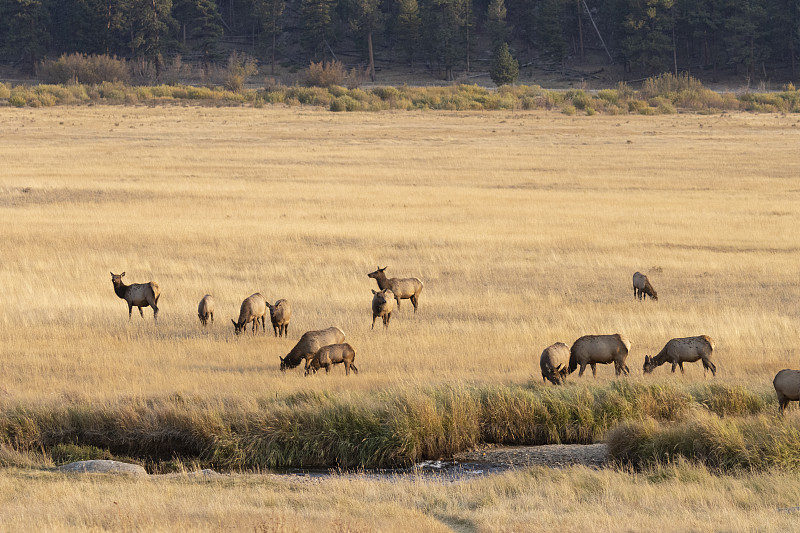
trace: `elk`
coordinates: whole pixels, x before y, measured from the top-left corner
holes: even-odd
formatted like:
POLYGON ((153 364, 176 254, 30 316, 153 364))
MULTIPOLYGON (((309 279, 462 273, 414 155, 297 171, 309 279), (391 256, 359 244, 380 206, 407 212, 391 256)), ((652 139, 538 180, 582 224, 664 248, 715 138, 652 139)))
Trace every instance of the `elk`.
POLYGON ((555 385, 560 385, 566 378, 568 374, 568 366, 570 355, 570 350, 564 343, 558 342, 546 348, 542 353, 540 357, 540 367, 544 383, 548 380, 555 385))
POLYGON ((309 331, 303 334, 297 343, 285 357, 280 357, 280 370, 283 371, 297 367, 304 359, 306 362, 305 368, 308 369, 310 360, 319 349, 325 346, 344 343, 345 335, 343 331, 337 327, 331 327, 324 330, 309 331))
POLYGON ((292 313, 292 309, 288 300, 280 299, 272 306, 268 301, 266 304, 270 311, 270 316, 275 336, 288 336, 288 327, 292 313))
POLYGON ((570 350, 569 373, 573 372, 580 366, 579 377, 583 375, 586 365, 590 365, 594 377, 596 377, 596 364, 607 364, 614 363, 616 377, 622 373, 629 374, 629 369, 625 363, 631 344, 628 338, 620 334, 610 335, 590 335, 582 336, 574 342, 570 350))
POLYGON ((384 328, 387 328, 394 308, 395 301, 395 297, 392 291, 388 289, 378 291, 372 290, 373 296, 372 304, 373 320, 371 329, 374 329, 374 325, 376 318, 381 317, 383 321, 384 328))
POLYGON ((368 277, 375 279, 381 291, 387 289, 392 290, 399 309, 401 299, 410 299, 414 307, 414 311, 416 314, 419 296, 423 288, 423 283, 417 278, 387 278, 384 272, 388 266, 382 268, 378 267, 376 271, 369 273, 368 277))
POLYGON ((354 364, 355 352, 354 348, 348 343, 334 344, 322 347, 315 353, 305 371, 306 377, 312 370, 315 374, 319 368, 324 367, 328 374, 332 365, 343 363, 345 367, 345 371, 348 377, 351 369, 358 375, 358 369, 354 364))
POLYGON ((655 301, 658 301, 657 293, 650 283, 646 275, 636 271, 633 275, 633 286, 635 299, 636 298, 644 300, 648 296, 655 301))
POLYGON ((265 331, 266 299, 259 293, 254 293, 243 301, 241 305, 238 321, 231 320, 234 326, 236 335, 246 330, 247 323, 253 322, 252 332, 255 334, 259 320, 261 321, 262 331, 265 331))
POLYGON ((140 315, 143 319, 143 314, 142 307, 152 307, 154 314, 154 321, 157 321, 157 315, 159 311, 157 304, 160 294, 160 286, 155 282, 141 283, 136 283, 129 285, 125 285, 121 278, 125 276, 126 272, 118 275, 110 272, 115 293, 119 298, 123 299, 127 302, 129 309, 129 321, 132 315, 132 307, 135 306, 139 309, 140 315))
POLYGON ((671 339, 656 356, 652 357, 646 354, 643 369, 644 374, 650 373, 657 367, 668 362, 672 364, 672 372, 674 373, 677 365, 684 374, 683 363, 701 360, 704 368, 704 375, 709 369, 715 377, 716 367, 711 358, 715 345, 714 341, 706 335, 692 337, 671 339))
POLYGON ((211 294, 206 294, 201 300, 198 306, 198 316, 202 325, 206 326, 209 319, 213 322, 214 320, 214 300, 211 294))

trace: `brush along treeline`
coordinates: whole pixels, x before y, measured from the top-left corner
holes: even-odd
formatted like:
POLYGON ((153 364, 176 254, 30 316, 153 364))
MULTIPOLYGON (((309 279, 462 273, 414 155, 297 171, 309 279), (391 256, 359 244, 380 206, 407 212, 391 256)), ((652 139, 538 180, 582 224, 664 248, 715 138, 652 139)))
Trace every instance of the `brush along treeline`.
POLYGON ((764 112, 800 112, 800 92, 790 85, 780 92, 735 94, 731 92, 717 92, 706 88, 697 80, 685 75, 664 74, 647 80, 640 91, 621 83, 615 88, 599 90, 595 93, 577 89, 562 91, 548 90, 535 85, 503 86, 496 90, 464 84, 441 87, 384 86, 367 89, 340 87, 269 86, 262 89, 231 90, 221 87, 199 87, 183 85, 133 86, 120 82, 63 85, 45 84, 32 86, 0 84, 0 105, 19 107, 41 107, 95 103, 120 104, 179 104, 190 101, 199 105, 245 105, 259 107, 269 104, 324 106, 332 111, 368 111, 425 109, 458 111, 473 110, 555 110, 570 115, 580 114, 593 115, 597 113, 613 115, 636 114, 650 115, 683 112, 709 113, 736 110, 764 112))
MULTIPOLYGON (((480 444, 529 445, 565 443, 590 443, 599 441, 620 424, 644 424, 651 434, 657 428, 691 421, 699 408, 736 426, 742 417, 778 412, 770 390, 752 390, 739 386, 716 384, 647 384, 620 380, 604 385, 576 385, 558 389, 538 386, 461 386, 421 387, 345 394, 302 392, 279 398, 263 398, 246 407, 234 401, 191 398, 178 395, 149 399, 122 399, 103 405, 84 403, 61 405, 5 405, 0 411, 0 436, 3 446, 24 454, 43 451, 57 461, 115 456, 147 462, 157 471, 175 459, 223 469, 335 466, 346 468, 401 467, 426 459, 447 457, 480 444)), ((631 446, 616 455, 622 460, 633 463, 646 462, 648 450, 631 446)), ((800 427, 791 419, 770 421, 800 444, 800 427)))

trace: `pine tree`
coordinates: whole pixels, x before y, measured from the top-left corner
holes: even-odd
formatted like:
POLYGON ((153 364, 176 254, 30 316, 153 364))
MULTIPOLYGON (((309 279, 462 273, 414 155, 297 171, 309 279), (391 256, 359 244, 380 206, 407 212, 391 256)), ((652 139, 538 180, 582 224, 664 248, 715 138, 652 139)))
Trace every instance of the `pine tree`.
POLYGON ((327 38, 331 35, 333 27, 333 11, 336 5, 336 0, 301 0, 300 10, 303 27, 303 43, 310 49, 315 60, 322 51, 323 61, 326 57, 325 50, 325 43, 327 38))
POLYGON ((413 61, 421 44, 421 22, 419 6, 417 0, 399 0, 399 13, 397 19, 398 34, 401 42, 401 46, 406 56, 406 60, 413 65, 413 61))
POLYGON ((517 81, 519 74, 519 66, 517 61, 511 54, 507 43, 502 43, 494 54, 490 70, 490 77, 495 84, 499 86, 503 85, 512 84, 517 81))
POLYGON ((496 50, 504 43, 510 41, 511 30, 506 23, 507 11, 504 0, 491 0, 488 6, 486 28, 492 43, 492 50, 496 50))
POLYGON ((271 74, 275 74, 275 54, 277 37, 281 33, 282 29, 281 20, 286 4, 285 0, 256 0, 256 13, 260 20, 262 27, 269 38, 271 42, 270 54, 271 74))
POLYGON ((45 53, 50 37, 50 33, 48 29, 49 19, 49 14, 42 0, 6 0, 0 4, 0 55, 19 62, 29 69, 33 69, 34 65, 45 53))

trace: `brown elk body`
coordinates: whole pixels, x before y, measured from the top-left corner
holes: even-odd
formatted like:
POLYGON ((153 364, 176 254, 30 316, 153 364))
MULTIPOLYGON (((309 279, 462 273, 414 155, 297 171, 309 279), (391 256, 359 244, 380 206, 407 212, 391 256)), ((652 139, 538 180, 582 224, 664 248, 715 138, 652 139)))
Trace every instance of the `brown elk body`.
POLYGON ((319 349, 311 359, 308 367, 306 368, 305 375, 308 375, 312 370, 315 374, 319 368, 324 367, 328 374, 332 365, 343 363, 345 367, 346 375, 349 375, 351 368, 354 373, 358 374, 358 369, 354 364, 355 352, 354 348, 348 343, 342 343, 325 346, 319 349))
POLYGON ((286 356, 280 358, 281 363, 280 366, 281 371, 297 367, 302 361, 306 361, 305 369, 308 368, 310 360, 319 349, 325 346, 344 343, 345 335, 343 331, 337 327, 332 327, 322 330, 309 331, 303 334, 298 342, 286 356))
POLYGON ((652 286, 646 275, 637 272, 633 274, 633 282, 634 296, 639 299, 644 299, 648 296, 655 301, 658 301, 657 293, 652 286))
POLYGON ((705 335, 692 337, 671 339, 656 356, 652 357, 646 354, 643 369, 643 373, 650 373, 657 367, 665 363, 671 363, 673 374, 677 366, 684 373, 683 363, 689 363, 701 360, 704 368, 704 375, 709 369, 715 377, 716 367, 711 359, 715 344, 711 338, 705 335))
POLYGON ((384 271, 388 267, 384 267, 368 274, 368 277, 375 279, 378 285, 381 290, 390 289, 394 295, 398 307, 399 309, 401 299, 410 299, 416 313, 420 294, 423 288, 423 283, 417 278, 387 278, 384 271))
POLYGON ((198 306, 198 316, 202 325, 206 326, 209 319, 213 322, 214 320, 214 300, 211 294, 206 294, 201 300, 198 306))
POLYGON ((570 350, 569 373, 573 372, 580 366, 579 376, 583 375, 586 365, 590 365, 594 376, 596 377, 596 364, 609 364, 613 362, 615 366, 615 375, 619 376, 621 373, 629 374, 629 369, 625 363, 631 344, 628 338, 620 334, 610 335, 588 335, 581 337, 574 342, 570 350))
POLYGON ((259 320, 262 326, 262 331, 265 331, 265 317, 267 308, 265 298, 259 293, 254 293, 243 301, 241 305, 238 321, 231 320, 235 328, 235 335, 245 331, 248 323, 253 322, 252 332, 255 334, 259 320))
POLYGON ((136 306, 139 309, 140 315, 143 319, 143 307, 152 307, 154 314, 154 321, 157 321, 157 315, 159 311, 157 304, 160 294, 160 287, 156 282, 140 283, 135 283, 127 286, 123 283, 122 278, 126 273, 124 272, 118 275, 111 272, 112 282, 116 295, 120 298, 125 300, 129 308, 129 319, 131 318, 132 312, 132 307, 136 306))
POLYGON ((266 304, 270 311, 270 316, 275 336, 288 336, 288 327, 292 313, 292 309, 288 300, 280 299, 273 305, 267 302, 266 304))
POLYGON ((800 370, 784 369, 777 373, 773 381, 774 386, 779 404, 780 413, 784 412, 790 401, 800 401, 800 370))
POLYGON ((540 357, 540 365, 543 381, 549 380, 553 384, 558 385, 565 381, 568 374, 568 367, 570 355, 570 350, 565 343, 558 342, 546 348, 542 353, 540 357))
POLYGON ((381 317, 383 322, 384 328, 387 328, 395 305, 395 297, 393 293, 390 289, 383 289, 385 290, 378 291, 372 290, 373 295, 372 306, 373 320, 371 329, 374 329, 375 320, 379 317, 381 317))

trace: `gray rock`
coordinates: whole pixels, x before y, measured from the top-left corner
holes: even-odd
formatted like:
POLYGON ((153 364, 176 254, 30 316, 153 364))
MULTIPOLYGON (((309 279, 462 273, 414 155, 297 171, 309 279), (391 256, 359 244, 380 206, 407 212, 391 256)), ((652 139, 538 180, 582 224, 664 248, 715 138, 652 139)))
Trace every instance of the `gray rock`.
POLYGON ((58 470, 62 472, 77 473, 100 473, 115 474, 138 475, 148 475, 143 466, 111 460, 89 460, 75 462, 60 466, 58 470))

